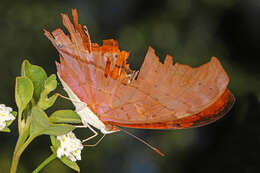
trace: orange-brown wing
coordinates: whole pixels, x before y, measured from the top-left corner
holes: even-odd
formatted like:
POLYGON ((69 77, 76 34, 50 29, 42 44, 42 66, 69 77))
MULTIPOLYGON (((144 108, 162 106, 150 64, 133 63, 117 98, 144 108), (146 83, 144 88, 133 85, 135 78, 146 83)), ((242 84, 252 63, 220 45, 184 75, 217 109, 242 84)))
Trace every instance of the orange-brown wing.
POLYGON ((106 122, 108 123, 115 126, 125 127, 132 128, 154 129, 179 129, 197 127, 206 125, 211 123, 217 120, 225 115, 232 107, 235 100, 234 96, 231 93, 228 89, 224 92, 224 93, 214 104, 202 111, 196 114, 192 115, 186 117, 171 121, 161 122, 150 123, 136 124, 123 124, 111 121, 112 122, 106 122))
MULTIPOLYGON (((234 100, 233 97, 227 89, 229 78, 217 58, 213 57, 210 62, 196 68, 176 63, 173 66, 173 61, 171 56, 167 55, 164 64, 160 63, 152 48, 149 48, 137 80, 133 80, 130 84, 121 81, 128 76, 122 72, 119 76, 119 67, 121 60, 116 60, 114 69, 111 69, 111 77, 107 77, 108 71, 106 64, 107 61, 113 59, 114 54, 120 57, 124 63, 127 57, 121 58, 128 53, 119 50, 116 40, 105 40, 102 47, 89 42, 88 33, 86 36, 77 22, 77 15, 74 10, 74 22, 76 27, 71 23, 67 15, 63 14, 63 22, 70 34, 69 36, 65 35, 63 31, 58 29, 51 34, 45 30, 45 35, 51 40, 53 44, 59 52, 61 57, 61 63, 57 64, 58 72, 61 77, 68 85, 75 94, 92 109, 103 122, 123 126, 142 128, 153 128, 155 124, 162 123, 161 128, 167 128, 166 124, 176 124, 170 127, 176 129, 180 121, 194 124, 189 126, 198 126, 205 123, 208 123, 216 119, 228 109, 234 100), (220 100, 224 103, 221 107, 215 105, 220 100), (227 100, 223 100, 223 95, 228 95, 227 100), (209 114, 204 112, 208 109, 212 111, 209 114), (203 115, 204 118, 197 119, 203 115)), ((124 68, 127 70, 128 66, 123 64, 124 68)))

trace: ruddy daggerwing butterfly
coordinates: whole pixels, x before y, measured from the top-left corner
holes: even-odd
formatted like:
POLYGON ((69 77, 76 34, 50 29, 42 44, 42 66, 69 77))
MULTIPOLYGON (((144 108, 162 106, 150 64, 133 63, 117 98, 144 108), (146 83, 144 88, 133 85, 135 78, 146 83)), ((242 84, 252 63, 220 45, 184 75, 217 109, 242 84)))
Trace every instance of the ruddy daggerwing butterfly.
POLYGON ((153 49, 150 46, 137 78, 137 72, 131 70, 126 61, 129 55, 129 52, 119 50, 117 41, 112 39, 103 41, 102 47, 95 43, 91 43, 87 29, 78 23, 78 15, 75 9, 72 12, 74 22, 74 26, 66 14, 62 14, 63 23, 69 32, 68 36, 60 29, 53 30, 52 34, 45 30, 45 34, 59 52, 60 56, 60 63, 57 64, 58 75, 65 89, 75 106, 77 112, 85 125, 89 124, 99 129, 105 134, 117 131, 117 127, 123 127, 153 129, 178 129, 196 127, 211 123, 225 115, 231 108, 235 99, 227 87, 230 79, 216 57, 212 57, 209 62, 199 67, 195 68, 177 63, 173 64, 173 58, 167 54, 164 64, 160 63, 153 49))

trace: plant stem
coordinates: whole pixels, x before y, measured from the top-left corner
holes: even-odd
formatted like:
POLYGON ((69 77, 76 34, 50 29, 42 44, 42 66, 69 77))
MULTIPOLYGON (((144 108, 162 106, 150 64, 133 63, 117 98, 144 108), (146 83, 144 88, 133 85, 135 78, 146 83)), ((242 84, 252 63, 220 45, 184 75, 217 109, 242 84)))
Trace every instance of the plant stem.
POLYGON ((51 155, 37 167, 32 173, 37 173, 48 164, 56 158, 56 154, 52 153, 54 154, 51 155))
POLYGON ((24 128, 19 136, 16 146, 14 151, 17 151, 20 146, 25 142, 29 135, 30 126, 32 117, 31 116, 29 117, 28 118, 26 122, 26 124, 24 128))
POLYGON ((18 113, 18 129, 19 135, 21 135, 22 121, 22 111, 19 110, 18 113))
MULTIPOLYGON (((19 136, 17 141, 13 155, 12 165, 11 166, 10 173, 15 173, 19 162, 20 156, 19 157, 17 154, 23 144, 24 145, 26 144, 24 143, 27 138, 29 134, 29 128, 31 123, 31 119, 33 118, 29 117, 28 118, 26 122, 26 124, 24 128, 20 133, 19 131, 19 136)), ((33 138, 37 137, 36 136, 32 138, 31 139, 29 138, 28 138, 26 146, 25 147, 23 150, 26 148, 33 139, 33 138), (28 141, 30 142, 28 144, 28 141), (31 140, 29 141, 29 139, 31 140)), ((23 153, 19 154, 21 155, 23 153)))
POLYGON ((15 149, 13 155, 12 163, 11 166, 10 173, 16 173, 16 170, 19 162, 19 158, 17 156, 17 151, 20 145, 21 145, 22 137, 23 136, 19 135, 18 140, 16 144, 15 149))
POLYGON ((11 166, 10 173, 16 173, 16 172, 18 165, 21 155, 25 149, 31 142, 36 136, 30 136, 26 141, 21 147, 19 147, 20 141, 21 140, 23 139, 22 135, 20 136, 19 136, 15 149, 13 156, 12 164, 11 166))

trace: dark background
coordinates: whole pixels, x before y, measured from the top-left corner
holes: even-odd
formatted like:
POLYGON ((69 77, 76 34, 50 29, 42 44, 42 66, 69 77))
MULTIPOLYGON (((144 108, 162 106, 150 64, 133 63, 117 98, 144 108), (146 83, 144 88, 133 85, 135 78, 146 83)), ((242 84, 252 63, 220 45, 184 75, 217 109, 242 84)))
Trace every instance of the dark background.
MULTIPOLYGON (((120 48, 131 52, 130 62, 134 68, 140 67, 149 45, 155 48, 157 54, 162 58, 168 53, 174 56, 175 61, 195 66, 208 62, 211 56, 217 56, 223 65, 231 79, 229 87, 236 97, 236 102, 233 108, 225 117, 210 125, 192 129, 166 131, 162 130, 128 130, 157 147, 166 153, 166 157, 162 158, 141 143, 121 132, 106 136, 98 147, 83 149, 82 160, 78 162, 81 168, 81 172, 113 172, 158 173, 209 172, 213 173, 224 172, 234 173, 241 172, 250 173, 259 172, 260 122, 260 68, 259 64, 260 18, 260 0, 183 0, 173 1, 169 0, 153 1, 130 0, 70 1, 53 0, 39 1, 20 1, 0 0, 0 102, 16 109, 14 98, 14 91, 15 77, 19 75, 21 62, 25 59, 29 59, 31 63, 39 65, 46 69, 48 74, 56 73, 55 63, 58 59, 58 54, 47 38, 44 37, 42 30, 44 28, 50 31, 58 27, 62 27, 60 13, 71 13, 71 8, 78 8, 81 23, 87 25, 93 41, 99 43, 104 39, 113 38, 119 40, 120 48)), ((21 158, 19 173, 29 173, 40 164, 51 152, 49 147, 50 143, 48 136, 41 136, 32 142, 21 158)), ((5 173, 9 170, 12 154, 17 138, 16 124, 11 125, 12 133, 0 133, 0 173, 5 173)), ((56 172, 68 173, 72 171, 57 160, 50 164, 42 171, 43 173, 56 172)), ((56 105, 57 109, 72 107, 69 102, 59 99, 56 105)), ((88 130, 85 129, 75 133, 83 138, 89 135, 88 130)))

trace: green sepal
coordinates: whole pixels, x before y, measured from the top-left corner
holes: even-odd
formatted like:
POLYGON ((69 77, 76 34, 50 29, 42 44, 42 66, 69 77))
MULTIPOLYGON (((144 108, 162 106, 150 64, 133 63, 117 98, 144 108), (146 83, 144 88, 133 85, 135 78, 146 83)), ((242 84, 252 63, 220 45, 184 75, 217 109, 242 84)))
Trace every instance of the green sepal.
MULTIPOLYGON (((6 121, 6 127, 8 127, 15 121, 13 120, 10 120, 6 121)), ((11 114, 15 117, 17 117, 17 112, 16 111, 12 111, 11 114)))
POLYGON ((15 117, 17 117, 17 112, 16 111, 12 111, 11 114, 15 117))
POLYGON ((51 143, 52 143, 51 150, 54 152, 52 153, 56 153, 57 149, 59 148, 60 144, 59 139, 58 141, 57 136, 50 135, 51 143))
POLYGON ((12 131, 7 127, 3 128, 5 129, 0 130, 0 132, 4 132, 9 133, 12 131))

